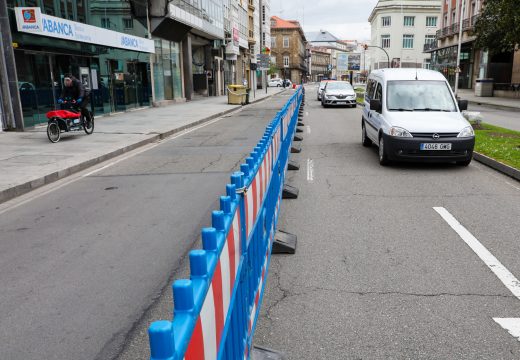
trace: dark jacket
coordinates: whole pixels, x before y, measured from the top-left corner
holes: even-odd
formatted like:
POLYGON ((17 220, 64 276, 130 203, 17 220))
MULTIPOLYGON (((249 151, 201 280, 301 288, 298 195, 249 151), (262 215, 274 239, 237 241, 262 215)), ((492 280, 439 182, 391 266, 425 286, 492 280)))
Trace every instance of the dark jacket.
POLYGON ((72 86, 68 87, 64 85, 62 91, 61 98, 69 98, 73 99, 84 98, 89 95, 90 91, 87 89, 85 87, 78 79, 74 78, 72 78, 72 86))

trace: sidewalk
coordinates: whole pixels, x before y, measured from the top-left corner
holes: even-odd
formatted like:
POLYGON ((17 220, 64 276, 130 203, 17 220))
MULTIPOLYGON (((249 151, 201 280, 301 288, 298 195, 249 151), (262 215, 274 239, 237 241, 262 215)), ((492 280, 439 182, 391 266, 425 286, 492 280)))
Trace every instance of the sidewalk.
MULTIPOLYGON (((25 132, 0 132, 0 203, 109 159, 131 150, 216 118, 240 108, 240 105, 227 105, 227 96, 205 98, 158 108, 151 108, 96 118, 94 134, 88 136, 83 132, 75 132, 63 135, 59 143, 52 144, 47 138, 45 125, 25 132)), ((268 88, 267 95, 265 90, 256 90, 255 95, 251 92, 251 103, 258 102, 284 90, 280 88, 268 88)))
POLYGON ((461 99, 468 100, 469 103, 478 105, 487 106, 504 110, 516 110, 520 111, 520 98, 514 98, 492 97, 483 97, 475 96, 475 91, 472 89, 458 89, 458 95, 461 99))

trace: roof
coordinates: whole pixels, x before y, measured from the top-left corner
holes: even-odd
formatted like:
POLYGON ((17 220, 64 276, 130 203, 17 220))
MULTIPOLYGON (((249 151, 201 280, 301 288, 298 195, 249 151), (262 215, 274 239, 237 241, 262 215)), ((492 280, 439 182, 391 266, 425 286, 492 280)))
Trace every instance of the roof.
POLYGON ((374 70, 371 74, 381 77, 388 81, 389 80, 446 80, 443 74, 437 71, 424 69, 420 68, 385 68, 387 69, 374 70))
POLYGON ((329 32, 325 30, 321 30, 317 32, 309 32, 305 33, 306 37, 307 38, 309 42, 339 42, 340 40, 329 32))
POLYGON ((271 21, 275 20, 275 26, 271 26, 271 29, 276 28, 292 28, 296 29, 301 27, 298 21, 294 20, 285 20, 280 18, 276 16, 271 16, 271 21))

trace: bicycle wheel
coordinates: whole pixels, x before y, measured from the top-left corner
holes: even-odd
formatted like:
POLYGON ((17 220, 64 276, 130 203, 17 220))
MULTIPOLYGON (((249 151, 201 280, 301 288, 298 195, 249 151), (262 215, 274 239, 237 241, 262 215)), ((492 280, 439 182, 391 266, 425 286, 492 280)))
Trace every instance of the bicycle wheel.
POLYGON ((53 143, 57 143, 60 139, 60 129, 58 124, 56 120, 49 122, 47 128, 47 135, 49 140, 53 143))
POLYGON ((94 129, 94 117, 91 115, 89 115, 89 117, 83 121, 83 128, 85 132, 85 133, 89 135, 93 133, 94 129))

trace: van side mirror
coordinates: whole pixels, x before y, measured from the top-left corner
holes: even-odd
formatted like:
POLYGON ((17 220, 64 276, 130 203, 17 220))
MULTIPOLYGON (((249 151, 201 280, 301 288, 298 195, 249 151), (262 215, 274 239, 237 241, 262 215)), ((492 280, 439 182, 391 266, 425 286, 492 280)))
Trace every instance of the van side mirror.
POLYGON ((373 110, 379 113, 382 111, 382 105, 381 100, 377 100, 373 99, 371 100, 370 101, 370 110, 373 110))
POLYGON ((468 100, 458 100, 458 104, 460 111, 463 111, 468 109, 468 100))

